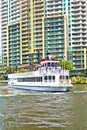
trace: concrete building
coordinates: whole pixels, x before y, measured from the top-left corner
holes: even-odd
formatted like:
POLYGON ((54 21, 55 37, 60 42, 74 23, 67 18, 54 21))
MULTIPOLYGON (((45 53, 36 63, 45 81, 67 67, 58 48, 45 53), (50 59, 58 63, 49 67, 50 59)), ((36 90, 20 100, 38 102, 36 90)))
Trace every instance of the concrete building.
POLYGON ((2 54, 4 55, 2 55, 4 67, 10 66, 14 67, 18 65, 18 64, 27 63, 29 62, 29 58, 28 53, 29 52, 28 47, 29 49, 28 45, 29 35, 28 18, 28 2, 25 0, 20 1, 16 0, 5 0, 1 1, 1 22, 2 28, 1 32, 2 38, 2 54))
POLYGON ((59 1, 53 0, 55 1, 43 0, 45 1, 41 0, 23 0, 19 1, 15 0, 5 0, 1 2, 2 22, 2 41, 3 59, 3 63, 6 68, 6 66, 10 66, 14 67, 20 64, 25 64, 31 62, 37 62, 37 51, 40 50, 40 58, 44 58, 46 57, 46 53, 47 51, 51 54, 56 55, 56 57, 58 57, 62 58, 63 55, 66 55, 67 58, 67 49, 68 45, 67 38, 68 33, 67 28, 67 15, 62 13, 62 5, 61 0, 59 1))
POLYGON ((72 26, 71 25, 72 31, 72 55, 73 69, 78 70, 80 73, 80 70, 82 70, 86 71, 87 67, 87 27, 86 29, 87 25, 86 18, 87 18, 86 11, 86 1, 84 0, 72 0, 71 5, 72 26))
POLYGON ((12 67, 16 66, 20 64, 24 64, 32 62, 36 63, 37 61, 37 53, 39 49, 40 54, 40 58, 45 58, 48 51, 51 54, 56 55, 57 58, 62 58, 64 54, 68 60, 69 60, 72 65, 73 63, 73 69, 78 70, 86 70, 87 68, 87 37, 87 31, 86 26, 87 28, 86 19, 87 19, 86 12, 87 5, 85 0, 18 0, 20 1, 14 0, 2 0, 1 2, 2 24, 2 42, 3 62, 4 66, 12 66, 12 67))

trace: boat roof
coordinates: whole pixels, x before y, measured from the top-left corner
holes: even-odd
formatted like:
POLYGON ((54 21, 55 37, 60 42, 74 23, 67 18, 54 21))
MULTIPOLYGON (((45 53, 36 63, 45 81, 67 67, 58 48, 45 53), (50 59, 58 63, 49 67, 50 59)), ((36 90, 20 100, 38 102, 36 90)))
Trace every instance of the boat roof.
POLYGON ((20 65, 19 64, 18 69, 23 68, 31 68, 32 66, 36 66, 38 64, 23 64, 25 65, 20 65))
POLYGON ((19 64, 18 69, 23 68, 31 68, 31 66, 41 66, 41 64, 46 63, 59 63, 59 60, 52 60, 48 59, 50 60, 45 59, 41 59, 40 62, 40 64, 28 64, 20 65, 19 64))
POLYGON ((48 62, 53 63, 59 63, 59 61, 57 60, 44 60, 40 61, 41 65, 43 63, 50 63, 48 62))

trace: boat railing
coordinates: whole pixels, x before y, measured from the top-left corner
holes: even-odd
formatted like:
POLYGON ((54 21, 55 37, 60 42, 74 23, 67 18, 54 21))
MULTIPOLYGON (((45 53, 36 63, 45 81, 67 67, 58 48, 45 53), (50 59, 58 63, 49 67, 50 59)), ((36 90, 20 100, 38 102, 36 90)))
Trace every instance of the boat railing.
POLYGON ((53 74, 54 73, 55 74, 60 73, 61 69, 58 67, 43 67, 39 68, 39 70, 40 74, 49 73, 53 74))
POLYGON ((68 75, 69 71, 67 70, 63 70, 59 67, 43 67, 39 68, 39 73, 42 74, 46 74, 44 73, 49 74, 58 74, 63 75, 65 75, 63 74, 68 75))

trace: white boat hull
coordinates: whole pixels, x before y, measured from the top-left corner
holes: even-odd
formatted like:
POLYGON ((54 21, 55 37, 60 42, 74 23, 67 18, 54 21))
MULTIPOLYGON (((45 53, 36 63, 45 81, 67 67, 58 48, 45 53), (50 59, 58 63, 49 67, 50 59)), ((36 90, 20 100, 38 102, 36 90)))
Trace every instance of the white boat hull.
POLYGON ((10 85, 10 87, 17 89, 22 89, 31 91, 35 91, 46 92, 65 92, 70 91, 70 90, 72 86, 64 86, 66 85, 62 86, 54 87, 50 86, 52 87, 48 86, 23 86, 19 85, 21 86, 15 85, 10 85))

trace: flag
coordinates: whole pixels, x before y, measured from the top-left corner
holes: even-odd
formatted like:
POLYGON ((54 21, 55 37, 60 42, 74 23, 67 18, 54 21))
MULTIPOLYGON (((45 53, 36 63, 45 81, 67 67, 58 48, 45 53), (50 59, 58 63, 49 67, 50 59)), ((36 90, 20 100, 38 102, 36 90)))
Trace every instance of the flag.
POLYGON ((63 56, 63 60, 66 60, 66 56, 63 56))
POLYGON ((57 56, 54 55, 49 55, 49 59, 53 59, 57 56))

